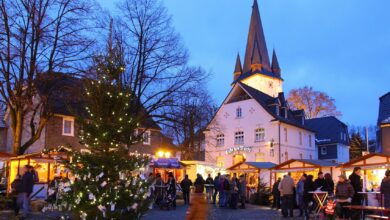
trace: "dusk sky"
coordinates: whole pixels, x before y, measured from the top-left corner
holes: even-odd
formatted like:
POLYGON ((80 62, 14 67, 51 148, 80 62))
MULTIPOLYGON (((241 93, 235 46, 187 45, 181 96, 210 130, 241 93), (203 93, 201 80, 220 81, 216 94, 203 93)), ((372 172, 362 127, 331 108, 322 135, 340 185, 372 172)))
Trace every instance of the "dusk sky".
MULTIPOLYGON (((287 95, 289 90, 307 85, 327 93, 336 100, 337 109, 344 115, 340 118, 347 124, 364 126, 376 124, 379 102, 379 97, 390 91, 390 14, 388 10, 390 6, 390 1, 384 0, 371 1, 367 0, 331 0, 323 1, 301 0, 288 1, 284 0, 259 0, 259 6, 269 54, 275 46, 284 79, 284 91, 287 95)), ((191 55, 190 59, 192 64, 201 66, 212 74, 208 87, 214 100, 220 104, 230 90, 237 51, 243 59, 245 50, 251 12, 252 0, 162 0, 172 16, 175 28, 181 35, 183 41, 191 55)), ((105 0, 98 0, 102 6, 115 14, 115 3, 105 0)))

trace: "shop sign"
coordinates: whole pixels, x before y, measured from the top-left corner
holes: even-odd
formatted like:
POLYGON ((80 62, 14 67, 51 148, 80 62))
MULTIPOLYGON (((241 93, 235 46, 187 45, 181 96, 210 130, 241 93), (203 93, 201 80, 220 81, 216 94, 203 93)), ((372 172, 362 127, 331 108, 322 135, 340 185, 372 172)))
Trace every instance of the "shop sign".
POLYGON ((252 150, 252 146, 238 146, 236 147, 231 147, 226 150, 226 154, 231 154, 235 152, 242 151, 247 152, 251 152, 252 150))

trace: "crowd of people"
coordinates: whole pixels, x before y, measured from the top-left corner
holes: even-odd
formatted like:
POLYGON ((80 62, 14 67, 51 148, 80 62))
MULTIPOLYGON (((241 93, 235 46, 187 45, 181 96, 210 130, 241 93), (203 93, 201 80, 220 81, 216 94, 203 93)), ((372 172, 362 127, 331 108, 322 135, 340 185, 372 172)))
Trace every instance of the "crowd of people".
POLYGON ((22 209, 22 213, 21 217, 27 217, 30 212, 30 197, 33 191, 34 184, 38 182, 39 180, 38 175, 34 168, 35 167, 33 167, 29 165, 25 165, 23 168, 22 172, 16 176, 14 181, 11 184, 11 191, 13 202, 14 212, 16 216, 19 215, 19 210, 22 209))
MULTIPOLYGON (((362 171, 360 167, 355 167, 351 175, 347 179, 347 176, 343 174, 339 175, 336 185, 329 173, 324 174, 321 172, 318 173, 318 178, 314 180, 313 175, 309 175, 303 174, 295 186, 290 172, 282 178, 284 179, 279 178, 274 184, 272 188, 273 202, 272 208, 281 209, 283 217, 293 217, 293 210, 296 204, 300 211, 300 216, 304 216, 308 220, 310 213, 316 208, 316 202, 313 196, 313 192, 318 190, 327 192, 329 196, 328 202, 335 205, 335 213, 329 211, 329 214, 337 216, 342 219, 360 219, 360 212, 348 210, 345 206, 350 205, 363 205, 363 194, 358 192, 363 192, 362 171)), ((390 208, 390 170, 387 170, 380 189, 384 197, 384 207, 390 208)))

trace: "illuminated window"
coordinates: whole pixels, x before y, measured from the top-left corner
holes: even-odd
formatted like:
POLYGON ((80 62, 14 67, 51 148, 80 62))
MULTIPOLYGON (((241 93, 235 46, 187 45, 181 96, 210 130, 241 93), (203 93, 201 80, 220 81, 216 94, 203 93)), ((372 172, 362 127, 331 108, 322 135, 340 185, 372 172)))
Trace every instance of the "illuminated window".
POLYGON ((239 154, 238 154, 234 156, 233 159, 233 164, 241 163, 241 162, 245 161, 245 159, 243 155, 239 154))
POLYGON ((302 145, 302 132, 299 132, 299 144, 302 145))
POLYGON ((237 131, 239 132, 235 132, 235 144, 244 144, 244 132, 242 131, 237 131))
POLYGON ((145 131, 143 134, 143 144, 148 145, 152 144, 151 143, 151 132, 149 131, 145 131))
POLYGON ((217 167, 224 167, 224 157, 222 156, 218 156, 217 159, 217 167))
POLYGON ((265 129, 263 128, 257 128, 255 131, 255 142, 259 142, 264 141, 265 137, 265 129))
POLYGON ((242 111, 241 107, 238 107, 236 110, 236 118, 241 118, 242 116, 242 111))
POLYGON ((284 139, 286 143, 288 140, 288 133, 287 128, 284 128, 284 139))
POLYGON ((63 118, 62 135, 65 136, 74 136, 74 118, 70 117, 63 117, 63 118))
POLYGON ((224 146, 224 134, 220 134, 218 135, 217 136, 217 146, 224 146))
POLYGON ((256 153, 255 156, 255 161, 258 162, 265 162, 265 154, 260 152, 258 153, 256 153))

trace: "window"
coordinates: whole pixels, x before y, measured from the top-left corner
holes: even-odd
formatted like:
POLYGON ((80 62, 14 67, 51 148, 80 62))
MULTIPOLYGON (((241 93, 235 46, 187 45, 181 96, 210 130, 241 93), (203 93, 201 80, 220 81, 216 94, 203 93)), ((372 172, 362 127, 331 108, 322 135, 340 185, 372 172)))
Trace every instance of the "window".
POLYGON ((245 157, 243 155, 239 154, 238 154, 234 156, 233 159, 233 165, 239 163, 244 162, 245 161, 245 157))
POLYGON ((320 148, 321 150, 321 155, 327 155, 327 147, 322 147, 320 148))
POLYGON ((217 146, 224 146, 224 134, 220 134, 218 135, 217 136, 217 146))
POLYGON ((303 160, 303 154, 301 152, 299 155, 301 160, 302 158, 303 160))
POLYGON ((244 132, 242 131, 237 131, 239 132, 235 132, 235 144, 244 144, 244 132))
POLYGON ((151 139, 150 135, 151 137, 151 132, 149 131, 145 131, 143 134, 143 144, 148 145, 152 144, 151 143, 151 139))
POLYGON ((289 160, 288 159, 288 152, 286 150, 285 155, 285 161, 289 160))
POLYGON ((255 161, 258 162, 265 162, 265 154, 260 152, 258 153, 256 153, 255 156, 255 161))
POLYGON ((65 117, 63 118, 62 135, 65 136, 74 136, 74 118, 70 117, 65 117))
POLYGON ((274 157, 274 149, 270 149, 270 156, 273 157, 274 157))
POLYGON ((276 115, 278 115, 279 117, 280 111, 279 106, 276 105, 275 107, 276 109, 276 115))
POLYGON ((284 128, 284 137, 286 143, 288 140, 288 133, 287 128, 284 128))
POLYGON ((224 157, 222 156, 218 156, 217 159, 217 167, 224 167, 224 157))
POLYGON ((302 132, 299 132, 299 144, 302 145, 302 132))
POLYGON ((312 159, 312 155, 310 155, 309 158, 312 159))
POLYGON ((265 132, 264 128, 257 128, 255 131, 255 142, 259 142, 264 141, 265 137, 265 132))
POLYGON ((341 132, 340 135, 340 139, 343 140, 343 132, 341 132))
POLYGON ((236 110, 236 118, 242 118, 242 111, 241 107, 238 107, 236 110))
POLYGON ((309 135, 309 146, 312 147, 312 135, 309 135))

